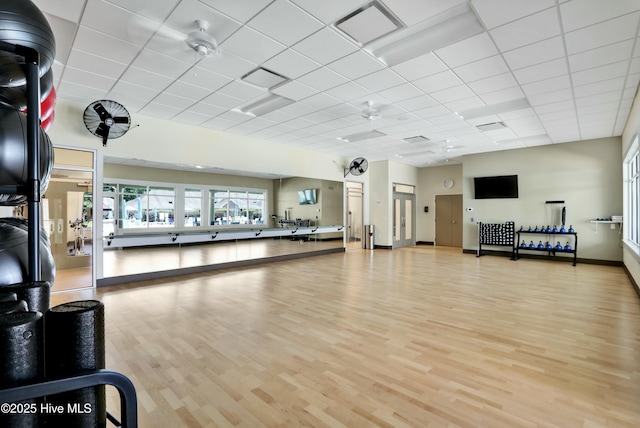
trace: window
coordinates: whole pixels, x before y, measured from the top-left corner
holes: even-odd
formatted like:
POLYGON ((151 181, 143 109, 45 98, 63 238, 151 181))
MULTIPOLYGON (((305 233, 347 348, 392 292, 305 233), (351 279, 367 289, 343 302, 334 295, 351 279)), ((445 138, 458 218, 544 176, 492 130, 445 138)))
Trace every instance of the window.
POLYGON ((120 184, 118 194, 119 219, 122 228, 126 229, 131 228, 149 228, 174 227, 175 208, 174 206, 175 194, 175 190, 171 187, 150 186, 127 184, 120 184))
POLYGON ((210 191, 209 200, 211 225, 227 225, 250 224, 264 224, 266 193, 262 191, 230 190, 225 189, 216 189, 210 191))
POLYGON ((625 160, 624 170, 625 200, 625 212, 624 214, 626 231, 625 236, 627 243, 632 244, 637 250, 640 245, 640 153, 638 140, 638 136, 636 136, 625 160))
POLYGON ((202 189, 194 188, 185 188, 184 207, 184 227, 196 227, 201 225, 202 199, 202 189))

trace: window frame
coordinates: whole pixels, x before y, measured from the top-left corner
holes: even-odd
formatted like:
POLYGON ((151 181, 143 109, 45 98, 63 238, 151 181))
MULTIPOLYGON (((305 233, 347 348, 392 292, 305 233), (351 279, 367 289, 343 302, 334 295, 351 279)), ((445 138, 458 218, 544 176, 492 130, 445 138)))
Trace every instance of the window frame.
POLYGON ((633 138, 623 162, 623 242, 626 248, 640 258, 640 137, 637 133, 633 138))

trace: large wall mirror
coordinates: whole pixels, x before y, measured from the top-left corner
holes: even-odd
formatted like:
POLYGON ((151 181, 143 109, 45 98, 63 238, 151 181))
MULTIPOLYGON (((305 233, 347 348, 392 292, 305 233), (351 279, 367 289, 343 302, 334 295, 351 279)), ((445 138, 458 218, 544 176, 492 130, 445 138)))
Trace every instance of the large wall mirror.
POLYGON ((171 271, 286 256, 302 256, 306 253, 344 250, 343 213, 343 182, 297 177, 282 177, 238 171, 195 171, 171 169, 169 165, 142 165, 136 161, 107 157, 104 162, 101 217, 103 242, 102 259, 102 279, 97 280, 99 286, 147 277, 152 273, 171 271))

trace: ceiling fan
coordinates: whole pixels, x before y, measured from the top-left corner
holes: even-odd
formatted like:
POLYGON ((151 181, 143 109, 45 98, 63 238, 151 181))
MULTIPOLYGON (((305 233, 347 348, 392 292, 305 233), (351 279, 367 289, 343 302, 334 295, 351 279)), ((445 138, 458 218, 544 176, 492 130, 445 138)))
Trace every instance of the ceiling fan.
POLYGON ((445 140, 443 143, 441 150, 441 152, 449 153, 463 147, 464 146, 455 146, 450 143, 449 140, 445 140))
POLYGON ((365 173, 368 167, 368 162, 364 157, 359 157, 352 160, 348 168, 344 172, 344 178, 350 173, 355 176, 359 176, 365 173))
POLYGON ((379 109, 374 107, 372 101, 367 101, 365 104, 366 107, 361 111, 361 116, 368 121, 372 121, 381 118, 380 112, 379 109))
POLYGON ((115 101, 109 100, 99 100, 93 102, 86 107, 83 114, 84 123, 87 129, 93 134, 102 138, 103 146, 106 146, 107 140, 120 137, 126 133, 129 129, 131 124, 131 118, 129 113, 125 107, 115 101))
POLYGON ((194 22, 198 25, 199 30, 188 33, 186 39, 187 46, 201 56, 207 56, 211 54, 219 54, 220 52, 216 39, 206 31, 209 29, 209 21, 199 19, 194 22))

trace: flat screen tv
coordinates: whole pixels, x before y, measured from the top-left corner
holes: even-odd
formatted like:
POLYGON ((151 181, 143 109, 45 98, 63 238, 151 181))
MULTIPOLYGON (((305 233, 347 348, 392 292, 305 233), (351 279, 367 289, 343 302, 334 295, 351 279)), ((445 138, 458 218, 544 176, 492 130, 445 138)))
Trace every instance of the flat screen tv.
POLYGON ((509 175, 505 176, 474 177, 474 199, 490 199, 513 198, 518 198, 518 179, 517 175, 509 175))
POLYGON ((316 196, 316 189, 305 189, 307 190, 302 190, 298 191, 298 201, 300 205, 312 205, 317 203, 316 196))

